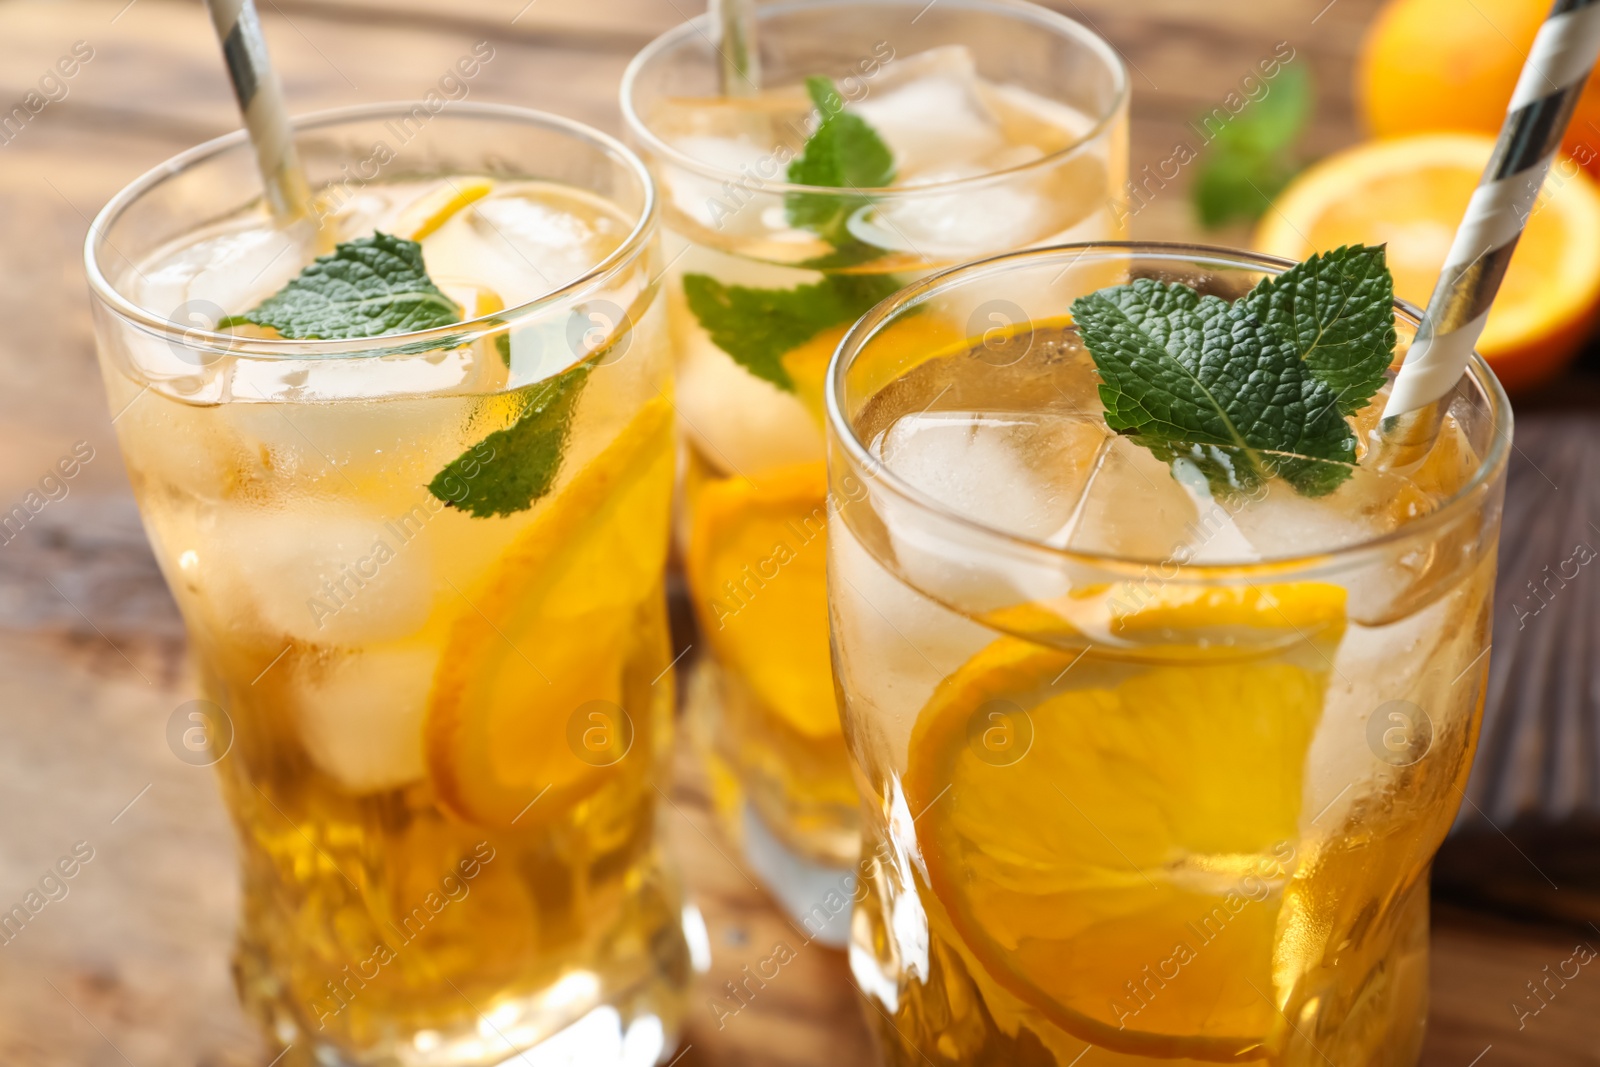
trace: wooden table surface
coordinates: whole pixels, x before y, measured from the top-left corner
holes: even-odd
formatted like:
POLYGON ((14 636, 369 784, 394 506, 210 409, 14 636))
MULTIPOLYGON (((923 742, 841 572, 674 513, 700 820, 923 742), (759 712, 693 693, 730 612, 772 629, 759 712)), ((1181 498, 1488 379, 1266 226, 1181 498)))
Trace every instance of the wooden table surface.
MULTIPOLYGON (((94 451, 65 498, 51 502, 0 555, 0 910, 20 901, 58 859, 84 841, 94 857, 18 937, 0 945, 0 1064, 90 1067, 219 1067, 267 1063, 263 1047, 236 1005, 226 965, 238 894, 232 844, 210 771, 178 762, 164 740, 169 714, 195 695, 180 625, 139 528, 95 369, 80 252, 89 219, 118 188, 166 156, 238 125, 206 14, 194 0, 7 0, 0 4, 0 113, 25 99, 62 56, 92 54, 70 80, 43 84, 52 100, 0 149, 0 511, 8 509, 81 441, 94 451)), ((617 132, 616 84, 628 58, 653 35, 699 10, 694 0, 259 0, 264 26, 296 110, 421 96, 478 41, 490 41, 495 55, 471 83, 472 99, 531 104, 617 132)), ((1325 153, 1358 137, 1348 95, 1349 67, 1373 0, 1052 0, 1062 11, 1096 27, 1126 55, 1134 75, 1134 168, 1168 157, 1190 119, 1219 104, 1256 62, 1286 40, 1317 77, 1320 113, 1308 150, 1325 153)), ((840 955, 811 945, 748 1007, 718 1027, 711 1007, 724 981, 796 936, 737 865, 709 821, 700 782, 686 759, 667 819, 711 931, 715 964, 695 995, 683 1064, 855 1066, 872 1062, 859 999, 840 955)), ((1435 912, 1432 1024, 1424 1062, 1432 1067, 1600 1064, 1600 977, 1585 972, 1519 1028, 1513 1005, 1585 935, 1443 907, 1435 912)), ((1136 237, 1198 238, 1184 192, 1192 166, 1135 218, 1136 237)))

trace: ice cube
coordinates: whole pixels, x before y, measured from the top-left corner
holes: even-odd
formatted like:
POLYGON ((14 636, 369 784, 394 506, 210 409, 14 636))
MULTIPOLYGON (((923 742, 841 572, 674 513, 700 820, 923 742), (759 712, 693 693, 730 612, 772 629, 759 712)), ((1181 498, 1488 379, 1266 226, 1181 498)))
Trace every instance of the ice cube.
POLYGON ((887 765, 904 766, 915 718, 942 681, 993 640, 993 632, 921 595, 875 557, 835 512, 830 519, 828 541, 832 615, 837 631, 837 646, 850 651, 843 661, 844 683, 851 696, 852 719, 867 726, 871 744, 889 748, 882 757, 887 765))
MULTIPOLYGON (((483 346, 470 346, 370 359, 283 360, 234 357, 224 371, 229 397, 245 402, 284 399, 299 402, 412 396, 466 391, 487 374, 483 346)), ((487 358, 499 360, 497 353, 487 358)))
POLYGON ((301 669, 290 689, 303 745, 313 763, 355 794, 394 788, 422 778, 424 771, 422 730, 439 653, 438 645, 416 640, 342 651, 329 662, 301 669))
POLYGON ((1052 543, 1078 551, 1154 561, 1182 558, 1180 549, 1204 534, 1197 524, 1199 513, 1193 497, 1174 477, 1168 464, 1156 458, 1149 450, 1118 434, 1106 438, 1082 497, 1082 505, 1070 522, 1051 538, 1052 543))
POLYGON ((1041 541, 1061 529, 1077 506, 1105 432, 1104 426, 1088 418, 1048 413, 996 413, 973 411, 930 411, 899 418, 872 448, 893 473, 952 510, 1014 534, 1041 541))
POLYGON ((893 153, 900 182, 913 181, 922 171, 963 163, 985 164, 989 158, 1007 147, 998 115, 985 103, 971 50, 961 44, 935 48, 894 62, 872 83, 869 95, 849 106, 881 134, 893 153))
MULTIPOLYGON (((948 192, 906 193, 855 212, 846 223, 852 235, 874 246, 932 259, 955 259, 1027 244, 1056 229, 1045 220, 1059 213, 1043 196, 1038 182, 1014 180, 948 192)), ((911 185, 981 176, 995 168, 958 162, 921 175, 911 185)))
POLYGON ((534 300, 577 279, 619 246, 629 229, 614 213, 574 194, 534 187, 500 191, 463 208, 423 240, 423 255, 431 276, 490 279, 508 308, 534 300))
POLYGON ((305 643, 346 648, 408 637, 422 629, 432 609, 436 590, 432 568, 423 550, 403 540, 381 513, 364 514, 325 506, 300 510, 274 510, 237 507, 217 510, 202 527, 200 543, 194 547, 199 571, 198 585, 218 602, 221 617, 242 618, 246 627, 271 631, 305 643))
POLYGON ((1320 497, 1304 496, 1283 480, 1274 479, 1243 501, 1233 516, 1234 524, 1261 558, 1295 556, 1334 550, 1364 541, 1393 526, 1385 520, 1388 501, 1397 487, 1388 476, 1357 467, 1351 478, 1333 493, 1320 497))
POLYGON ((664 183, 671 202, 683 215, 705 227, 731 235, 761 235, 765 225, 760 207, 749 209, 763 183, 784 180, 785 168, 778 165, 773 147, 742 137, 695 135, 681 138, 673 143, 679 150, 697 160, 732 174, 740 175, 739 179, 710 177, 682 168, 669 168, 664 175, 664 183))
POLYGON ((972 411, 924 412, 900 418, 872 442, 872 449, 889 470, 949 510, 955 516, 922 514, 887 491, 876 493, 901 572, 917 588, 944 603, 975 613, 1060 596, 1070 585, 1064 568, 1047 553, 997 551, 991 537, 970 527, 971 522, 1041 542, 1064 525, 1076 507, 1105 429, 1095 421, 1070 415, 989 413, 972 411))
POLYGON ((768 210, 777 207, 775 227, 785 228, 779 197, 761 191, 766 184, 785 181, 788 163, 799 150, 811 128, 813 106, 804 91, 797 86, 745 98, 683 98, 664 101, 650 117, 651 128, 680 153, 723 173, 716 178, 663 160, 656 175, 666 195, 667 206, 698 225, 731 236, 766 237, 768 210))
POLYGON ((961 45, 935 49, 896 63, 854 109, 882 132, 896 158, 896 185, 908 191, 852 217, 849 228, 857 237, 877 246, 931 258, 960 259, 1024 246, 1069 233, 1077 241, 1120 236, 1109 205, 1110 166, 1105 151, 1093 145, 1068 158, 989 182, 971 183, 950 191, 913 192, 916 187, 969 179, 1025 166, 1075 144, 1094 123, 1085 114, 1016 86, 995 86, 980 80, 969 51, 961 45))
POLYGON ((312 259, 309 228, 299 227, 283 230, 260 226, 225 232, 189 244, 159 262, 144 268, 137 282, 136 303, 159 316, 177 316, 184 325, 198 326, 193 314, 203 310, 212 312, 211 327, 223 316, 248 309, 292 279, 312 259))
MULTIPOLYGON (((203 238, 147 265, 123 282, 131 297, 138 305, 186 330, 212 331, 225 316, 254 306, 297 274, 311 258, 311 235, 307 226, 282 231, 261 226, 253 229, 232 230, 203 238)), ((193 402, 222 400, 228 360, 215 353, 199 351, 181 339, 139 334, 122 336, 114 352, 129 362, 138 376, 163 391, 193 402)))

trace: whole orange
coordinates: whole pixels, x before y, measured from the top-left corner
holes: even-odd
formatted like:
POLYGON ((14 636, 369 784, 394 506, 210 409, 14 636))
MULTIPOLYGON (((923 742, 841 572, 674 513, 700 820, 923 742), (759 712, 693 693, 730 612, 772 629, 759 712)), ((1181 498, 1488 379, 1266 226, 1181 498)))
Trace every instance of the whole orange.
MULTIPOLYGON (((1356 95, 1365 121, 1374 136, 1385 137, 1433 131, 1474 131, 1494 134, 1501 125, 1522 65, 1540 24, 1551 8, 1548 0, 1390 0, 1369 28, 1362 45, 1356 76, 1356 95)), ((1600 175, 1600 80, 1590 80, 1581 99, 1564 143, 1565 150, 1589 171, 1600 175)))

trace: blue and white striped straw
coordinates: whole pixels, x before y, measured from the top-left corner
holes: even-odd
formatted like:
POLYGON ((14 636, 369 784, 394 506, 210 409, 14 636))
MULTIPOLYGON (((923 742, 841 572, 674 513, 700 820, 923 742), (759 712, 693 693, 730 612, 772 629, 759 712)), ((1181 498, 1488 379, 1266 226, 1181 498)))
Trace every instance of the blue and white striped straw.
POLYGON ((223 51, 227 68, 257 159, 267 202, 275 218, 282 222, 293 222, 310 214, 309 188, 295 151, 281 85, 270 61, 253 0, 206 0, 223 51))
MULTIPOLYGON (((1429 407, 1450 392, 1465 370, 1496 293, 1600 49, 1600 0, 1558 0, 1540 29, 1513 93, 1495 150, 1465 213, 1415 338, 1398 373, 1385 408, 1382 426, 1385 438, 1404 432, 1399 418, 1429 407)), ((1443 412, 1431 411, 1424 427, 1405 435, 1420 444, 1431 444, 1443 412)))

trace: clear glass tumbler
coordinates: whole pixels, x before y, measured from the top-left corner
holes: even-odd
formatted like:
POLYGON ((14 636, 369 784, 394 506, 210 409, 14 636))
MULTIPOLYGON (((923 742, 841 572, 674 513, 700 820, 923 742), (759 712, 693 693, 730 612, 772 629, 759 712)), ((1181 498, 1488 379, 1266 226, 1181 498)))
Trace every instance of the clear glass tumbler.
MULTIPOLYGON (((666 287, 679 384, 678 404, 687 457, 678 521, 689 591, 708 646, 689 687, 689 724, 708 761, 719 812, 751 864, 812 935, 842 943, 845 913, 822 903, 848 874, 859 847, 857 798, 841 736, 827 647, 822 382, 827 361, 850 322, 907 282, 938 267, 1039 243, 1118 238, 1126 226, 1127 77, 1111 47, 1078 22, 1019 0, 805 0, 756 7, 762 92, 722 97, 714 27, 702 16, 661 36, 636 57, 623 79, 622 104, 630 134, 661 186, 669 270, 666 287), (798 185, 789 172, 822 115, 804 81, 831 78, 830 113, 841 107, 880 134, 892 157, 893 180, 875 188, 798 185)), ((919 338, 932 320, 904 325, 919 338)))
MULTIPOLYGON (((1245 1062, 1410 1066, 1418 1059, 1427 1008, 1429 866, 1455 815, 1473 755, 1486 676, 1496 545, 1511 425, 1505 394, 1480 359, 1452 392, 1444 434, 1423 463, 1402 473, 1347 466, 1335 492, 1304 498, 1279 480, 1230 496, 1106 428, 1096 372, 1068 314, 1074 298, 1141 276, 1233 299, 1290 264, 1250 254, 1194 247, 1127 244, 1052 248, 997 257, 930 277, 875 308, 846 337, 829 375, 829 580, 833 648, 851 760, 864 789, 863 889, 853 916, 851 962, 892 1065, 1245 1062), (1012 328, 939 346, 907 346, 898 322, 946 322, 954 332, 984 309, 1004 311, 1012 328)), ((1364 442, 1381 409, 1386 385, 1353 427, 1364 442)), ((1417 310, 1395 305, 1401 348, 1416 330, 1417 310)))
POLYGON ((279 228, 262 207, 252 151, 240 132, 200 146, 151 171, 116 196, 92 226, 86 252, 103 376, 131 482, 155 553, 184 617, 204 699, 194 703, 195 728, 211 732, 197 762, 214 762, 240 844, 244 901, 233 968, 242 999, 290 1064, 458 1066, 502 1063, 540 1046, 591 1064, 649 1064, 673 1052, 690 972, 680 888, 660 849, 656 827, 674 707, 663 585, 673 473, 670 353, 657 279, 656 201, 644 166, 615 140, 564 119, 515 108, 453 103, 445 114, 380 104, 301 118, 293 133, 315 194, 314 219, 279 228), (356 340, 287 340, 259 328, 218 332, 218 321, 251 306, 336 242, 374 229, 415 234, 430 272, 462 310, 457 324, 356 340))

